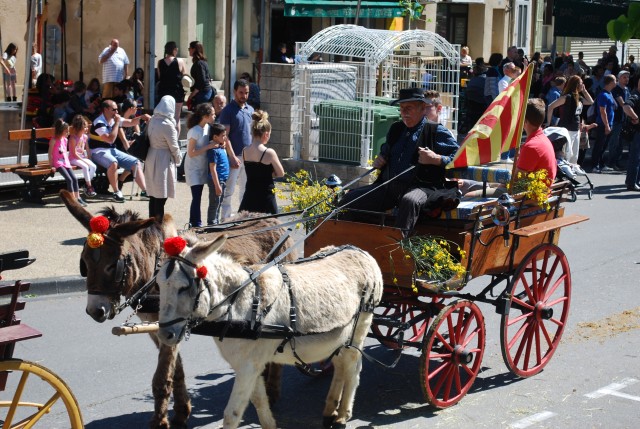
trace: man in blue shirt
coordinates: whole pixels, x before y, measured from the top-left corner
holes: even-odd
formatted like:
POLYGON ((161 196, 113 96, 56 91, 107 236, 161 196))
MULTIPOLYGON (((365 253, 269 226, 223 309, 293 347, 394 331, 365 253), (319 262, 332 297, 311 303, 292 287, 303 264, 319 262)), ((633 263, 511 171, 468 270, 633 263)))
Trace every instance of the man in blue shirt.
POLYGON ((399 99, 394 102, 400 104, 401 121, 392 124, 379 154, 374 161, 373 167, 381 170, 376 183, 349 191, 340 201, 340 206, 367 211, 384 211, 397 205, 396 227, 401 228, 405 237, 412 231, 423 208, 436 209, 456 204, 457 194, 457 182, 452 182, 453 188, 446 187, 445 166, 449 163, 459 147, 456 140, 444 126, 432 120, 437 118, 438 100, 434 98, 427 98, 421 88, 400 89, 399 99), (389 183, 383 186, 381 184, 391 179, 389 183))
POLYGON ((241 79, 234 82, 234 98, 222 111, 220 115, 219 123, 225 126, 228 138, 232 145, 226 147, 231 169, 226 185, 225 196, 222 206, 222 219, 226 219, 232 216, 231 205, 232 198, 237 188, 238 201, 242 200, 246 184, 246 174, 242 160, 242 153, 243 149, 251 144, 251 129, 252 115, 254 110, 247 102, 249 95, 249 83, 245 80, 241 79))
MULTIPOLYGON (((603 89, 597 97, 597 105, 599 110, 596 116, 596 124, 598 125, 596 135, 596 141, 592 153, 592 164, 594 173, 600 173, 605 169, 604 158, 604 153, 610 140, 614 117, 615 101, 611 93, 616 85, 616 77, 613 75, 606 75, 603 81, 604 85, 603 89)), ((608 166, 606 170, 611 170, 608 166)))

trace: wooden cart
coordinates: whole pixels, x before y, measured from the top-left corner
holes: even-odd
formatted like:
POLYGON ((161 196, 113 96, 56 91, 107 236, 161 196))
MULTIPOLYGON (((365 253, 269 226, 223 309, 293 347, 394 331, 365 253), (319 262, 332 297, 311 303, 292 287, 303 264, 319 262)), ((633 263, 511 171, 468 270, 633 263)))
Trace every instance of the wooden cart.
MULTIPOLYGON (((42 365, 35 363, 13 358, 15 342, 36 338, 42 335, 39 331, 21 322, 16 316, 16 311, 21 310, 25 307, 25 302, 19 299, 21 294, 29 290, 30 284, 18 281, 10 285, 0 285, 0 297, 5 298, 0 305, 0 419, 3 429, 16 428, 55 428, 56 422, 51 420, 53 414, 64 411, 68 416, 68 428, 79 429, 84 427, 77 401, 69 388, 62 379, 42 365)), ((30 259, 27 250, 0 254, 0 272, 8 270, 21 268, 32 263, 36 259, 30 259)))
POLYGON ((466 279, 454 279, 444 284, 434 284, 416 278, 414 260, 406 258, 398 243, 402 238, 401 230, 393 227, 393 216, 381 213, 377 224, 332 220, 327 221, 305 241, 305 254, 309 255, 327 245, 353 244, 371 253, 380 265, 385 280, 385 292, 372 324, 372 335, 384 345, 393 349, 415 347, 422 350, 420 369, 421 383, 426 401, 439 408, 451 406, 461 400, 471 387, 480 369, 485 346, 485 322, 477 302, 492 304, 501 318, 500 333, 503 360, 511 372, 522 377, 529 377, 541 371, 555 352, 566 325, 571 298, 571 276, 567 258, 557 244, 562 227, 588 220, 582 215, 565 216, 561 201, 567 186, 565 182, 553 185, 548 210, 542 209, 534 202, 520 196, 507 208, 494 199, 481 202, 466 213, 446 214, 439 219, 422 220, 416 228, 416 234, 442 237, 457 244, 466 253, 461 261, 467 272, 466 279), (480 292, 473 293, 465 286, 469 280, 488 275, 489 283, 480 292), (511 214, 505 220, 505 209, 511 214))

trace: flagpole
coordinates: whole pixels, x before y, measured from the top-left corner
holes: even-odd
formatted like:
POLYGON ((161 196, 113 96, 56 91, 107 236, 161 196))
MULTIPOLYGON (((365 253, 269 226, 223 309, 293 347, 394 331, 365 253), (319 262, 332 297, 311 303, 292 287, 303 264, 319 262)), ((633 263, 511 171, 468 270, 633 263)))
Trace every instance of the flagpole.
MULTIPOLYGON (((516 177, 515 178, 515 174, 517 169, 517 163, 519 156, 520 147, 522 143, 522 137, 524 121, 524 117, 526 116, 526 101, 525 101, 525 105, 518 122, 517 128, 515 136, 518 138, 517 143, 515 148, 515 152, 512 169, 510 182, 509 187, 510 192, 512 192, 516 177)), ((523 96, 525 100, 528 100, 529 96, 534 64, 532 63, 528 65, 526 72, 530 74, 529 75, 527 82, 526 88, 523 96)))

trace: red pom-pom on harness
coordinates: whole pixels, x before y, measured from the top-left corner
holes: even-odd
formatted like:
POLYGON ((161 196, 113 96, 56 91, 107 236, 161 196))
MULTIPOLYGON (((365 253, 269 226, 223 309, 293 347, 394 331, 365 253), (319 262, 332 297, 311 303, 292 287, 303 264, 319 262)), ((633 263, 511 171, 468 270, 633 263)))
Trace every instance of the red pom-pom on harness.
POLYGON ((90 227, 92 232, 103 234, 109 229, 110 223, 108 219, 104 216, 96 216, 90 219, 90 227))
POLYGON ((204 279, 207 275, 208 271, 206 267, 207 266, 199 266, 196 270, 196 274, 199 279, 204 279))
POLYGON ((165 239, 164 244, 164 249, 166 253, 170 256, 177 256, 183 251, 187 244, 185 238, 179 237, 172 237, 165 239))

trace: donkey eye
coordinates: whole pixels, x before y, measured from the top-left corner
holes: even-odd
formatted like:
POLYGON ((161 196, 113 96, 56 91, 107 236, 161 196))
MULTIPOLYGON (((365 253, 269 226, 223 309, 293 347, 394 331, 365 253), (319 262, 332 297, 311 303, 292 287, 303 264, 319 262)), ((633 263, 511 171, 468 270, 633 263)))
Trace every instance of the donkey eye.
POLYGON ((178 294, 181 294, 185 292, 190 291, 188 290, 192 287, 190 285, 182 287, 178 290, 178 294))

